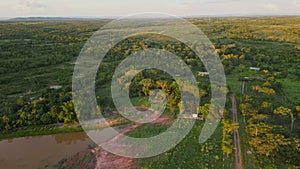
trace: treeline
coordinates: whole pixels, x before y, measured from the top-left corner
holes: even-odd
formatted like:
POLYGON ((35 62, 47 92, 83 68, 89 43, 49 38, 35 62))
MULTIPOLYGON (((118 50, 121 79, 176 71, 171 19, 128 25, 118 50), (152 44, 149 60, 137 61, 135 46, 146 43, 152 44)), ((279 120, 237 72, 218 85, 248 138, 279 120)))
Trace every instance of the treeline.
POLYGON ((245 18, 241 17, 233 18, 234 17, 222 18, 190 19, 191 22, 198 26, 206 33, 212 35, 212 38, 216 38, 221 39, 221 38, 242 39, 251 41, 255 40, 266 41, 287 42, 292 43, 299 43, 300 39, 299 38, 299 29, 295 25, 300 23, 300 17, 294 16, 289 17, 249 17, 245 18))
POLYGON ((69 123, 77 121, 77 117, 75 112, 73 103, 72 99, 71 88, 65 88, 63 89, 48 89, 41 97, 35 98, 25 99, 22 97, 19 98, 18 101, 13 104, 4 103, 4 108, 6 111, 1 113, 0 124, 0 130, 9 130, 14 129, 19 127, 34 126, 45 125, 49 124, 62 123, 69 123))

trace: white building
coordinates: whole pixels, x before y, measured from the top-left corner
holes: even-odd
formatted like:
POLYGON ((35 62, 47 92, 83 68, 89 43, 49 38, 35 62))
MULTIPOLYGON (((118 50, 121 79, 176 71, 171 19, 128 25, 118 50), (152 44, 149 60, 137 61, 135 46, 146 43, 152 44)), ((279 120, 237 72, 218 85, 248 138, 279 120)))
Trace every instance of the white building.
POLYGON ((193 119, 194 118, 198 118, 198 114, 192 114, 193 119))
POLYGON ((209 75, 209 72, 199 72, 198 75, 201 76, 205 76, 209 75))
POLYGON ((256 71, 260 71, 260 68, 256 67, 251 67, 248 69, 256 71))

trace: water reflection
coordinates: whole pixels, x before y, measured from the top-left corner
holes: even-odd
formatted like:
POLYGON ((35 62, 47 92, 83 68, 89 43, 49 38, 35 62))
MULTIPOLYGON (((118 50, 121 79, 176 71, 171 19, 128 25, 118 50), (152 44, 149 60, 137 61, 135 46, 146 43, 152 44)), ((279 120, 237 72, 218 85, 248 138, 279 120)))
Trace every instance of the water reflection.
POLYGON ((57 134, 52 136, 56 141, 57 144, 65 143, 69 145, 72 144, 76 144, 79 140, 79 142, 82 141, 86 140, 87 139, 87 135, 86 137, 85 133, 72 133, 72 134, 67 136, 67 138, 65 134, 57 134))
POLYGON ((77 133, 70 133, 51 135, 43 136, 27 137, 2 140, 0 140, 0 159, 1 169, 16 169, 20 168, 24 169, 47 168, 54 168, 54 165, 58 163, 61 159, 66 158, 76 153, 87 149, 91 145, 95 144, 88 138, 84 132, 77 133))

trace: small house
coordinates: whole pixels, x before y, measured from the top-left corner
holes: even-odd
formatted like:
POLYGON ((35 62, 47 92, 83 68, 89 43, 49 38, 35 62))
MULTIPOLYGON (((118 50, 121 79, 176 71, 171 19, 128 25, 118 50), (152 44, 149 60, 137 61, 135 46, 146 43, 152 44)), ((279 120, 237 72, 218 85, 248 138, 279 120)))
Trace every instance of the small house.
POLYGON ((55 89, 56 90, 61 88, 63 87, 58 85, 57 85, 50 86, 50 89, 55 89))
POLYGON ((208 76, 209 74, 209 72, 199 72, 198 75, 201 76, 208 76))
POLYGON ((260 71, 260 68, 256 67, 251 67, 248 69, 256 71, 260 71))
POLYGON ((194 118, 198 118, 198 114, 192 114, 193 119, 194 118))

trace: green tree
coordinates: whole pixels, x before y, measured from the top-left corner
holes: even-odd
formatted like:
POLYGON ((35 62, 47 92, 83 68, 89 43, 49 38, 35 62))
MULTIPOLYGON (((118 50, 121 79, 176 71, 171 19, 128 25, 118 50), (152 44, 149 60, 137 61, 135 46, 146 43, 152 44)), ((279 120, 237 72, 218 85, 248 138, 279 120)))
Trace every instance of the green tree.
POLYGON ((222 138, 221 148, 224 154, 226 154, 226 158, 227 157, 233 152, 232 137, 234 130, 237 130, 239 127, 238 123, 234 123, 230 122, 227 120, 223 119, 222 122, 223 127, 222 138))
POLYGON ((252 116, 248 121, 249 124, 252 124, 259 121, 267 119, 269 116, 264 114, 256 114, 252 116))
POLYGON ((142 86, 142 91, 146 96, 149 95, 150 89, 153 85, 154 83, 152 79, 143 79, 140 83, 142 86))
POLYGON ((74 108, 74 105, 72 100, 67 102, 66 102, 61 106, 62 110, 63 111, 60 111, 59 115, 59 119, 63 121, 65 124, 76 121, 77 120, 76 115, 74 108))
MULTIPOLYGON (((168 87, 168 89, 166 89, 169 93, 167 94, 168 104, 171 111, 171 112, 175 112, 174 111, 176 107, 180 101, 181 97, 179 89, 177 84, 174 80, 168 87)), ((188 111, 189 109, 189 107, 185 107, 185 111, 188 111)))
POLYGON ((263 93, 267 95, 271 95, 275 94, 275 90, 272 89, 267 87, 261 87, 263 88, 259 88, 258 91, 259 93, 263 93))
POLYGON ((208 115, 210 110, 210 104, 206 104, 202 106, 199 106, 198 110, 199 114, 203 115, 204 118, 207 118, 208 115))
POLYGON ((41 121, 44 123, 42 124, 51 124, 52 122, 52 116, 50 112, 46 112, 48 113, 44 113, 41 117, 41 121))
POLYGON ((242 114, 244 123, 246 123, 246 116, 249 115, 248 113, 251 108, 252 110, 252 108, 251 104, 247 103, 241 103, 240 106, 240 110, 242 114))
POLYGON ((162 90, 163 91, 167 94, 169 93, 168 90, 168 88, 169 82, 165 80, 159 80, 157 81, 156 82, 156 83, 162 90))
POLYGON ((261 111, 263 111, 267 113, 270 113, 272 108, 272 104, 268 102, 264 101, 263 101, 260 107, 261 111))
POLYGON ((8 130, 12 129, 11 128, 11 125, 9 124, 10 120, 10 118, 8 116, 4 115, 3 117, 2 115, 2 120, 5 125, 5 129, 8 130))
POLYGON ((57 124, 58 122, 59 124, 59 108, 55 107, 57 106, 52 106, 50 109, 50 111, 51 117, 55 119, 57 124))
POLYGON ((291 131, 293 130, 294 126, 294 122, 296 119, 296 115, 291 109, 281 106, 279 107, 274 110, 274 114, 285 116, 289 115, 291 120, 291 131))

